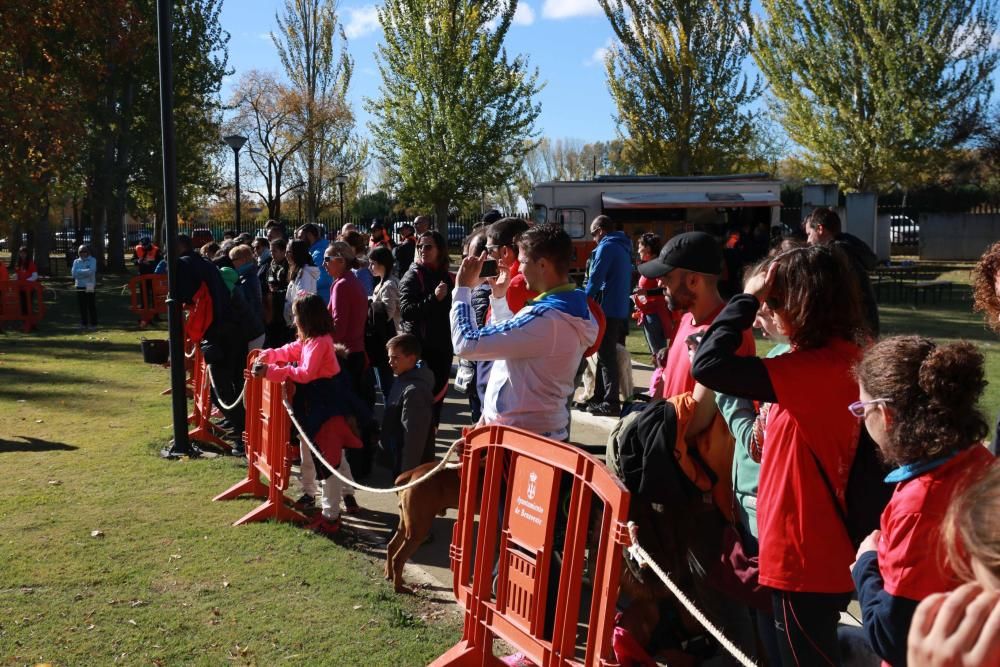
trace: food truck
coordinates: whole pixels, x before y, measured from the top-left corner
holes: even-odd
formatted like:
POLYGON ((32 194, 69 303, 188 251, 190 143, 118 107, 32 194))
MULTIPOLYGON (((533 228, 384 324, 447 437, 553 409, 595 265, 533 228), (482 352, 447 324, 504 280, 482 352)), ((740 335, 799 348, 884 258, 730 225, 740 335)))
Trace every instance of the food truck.
POLYGON ((671 177, 653 176, 601 176, 585 181, 552 181, 535 184, 532 195, 533 217, 536 223, 559 223, 574 241, 575 251, 573 273, 581 273, 595 244, 589 234, 590 224, 597 215, 605 214, 611 217, 616 227, 633 239, 648 231, 656 233, 665 241, 679 232, 698 230, 709 232, 723 240, 731 230, 744 230, 750 233, 764 225, 769 229, 780 226, 780 197, 781 183, 765 173, 715 176, 671 177))

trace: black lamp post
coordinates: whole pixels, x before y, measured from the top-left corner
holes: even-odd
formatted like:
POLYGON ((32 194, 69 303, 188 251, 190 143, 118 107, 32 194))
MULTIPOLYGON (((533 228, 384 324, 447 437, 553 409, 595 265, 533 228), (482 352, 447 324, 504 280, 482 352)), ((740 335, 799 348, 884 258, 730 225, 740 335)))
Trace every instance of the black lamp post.
POLYGON ((344 188, 348 178, 343 174, 338 174, 335 179, 339 191, 340 205, 340 214, 341 230, 344 225, 344 188))
POLYGON ((242 147, 247 141, 247 137, 239 135, 231 135, 223 138, 224 143, 233 149, 235 157, 235 193, 236 197, 235 214, 235 230, 238 236, 242 231, 241 226, 241 202, 239 174, 239 152, 242 147))

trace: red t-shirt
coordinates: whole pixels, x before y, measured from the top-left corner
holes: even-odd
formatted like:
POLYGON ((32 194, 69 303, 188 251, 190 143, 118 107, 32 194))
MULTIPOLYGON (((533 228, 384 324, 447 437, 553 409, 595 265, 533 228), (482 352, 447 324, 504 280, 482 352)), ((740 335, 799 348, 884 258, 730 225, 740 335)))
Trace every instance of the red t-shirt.
POLYGON ((0 262, 0 282, 7 281, 9 280, 9 273, 6 265, 0 262))
MULTIPOLYGON (((693 316, 689 313, 684 313, 681 317, 668 350, 666 364, 662 372, 662 377, 664 382, 662 398, 668 398, 694 390, 696 382, 691 373, 691 357, 686 344, 686 338, 693 333, 706 331, 721 311, 722 305, 705 322, 699 325, 694 325, 693 316)), ((751 329, 743 331, 743 340, 736 353, 739 356, 755 356, 755 344, 751 329)))
POLYGON ((526 305, 528 300, 532 299, 538 296, 538 292, 533 291, 528 288, 525 276, 520 271, 520 264, 515 260, 511 268, 513 274, 506 294, 507 304, 511 311, 516 314, 526 305))
POLYGON ((899 483, 881 516, 881 537, 878 547, 878 561, 886 592, 892 595, 919 601, 934 593, 950 591, 959 584, 953 570, 948 566, 940 548, 942 544, 940 530, 951 500, 990 466, 995 464, 995 459, 985 447, 974 445, 960 452, 945 463, 917 477, 899 483))
POLYGON ((846 408, 858 398, 858 386, 851 369, 861 356, 861 349, 851 342, 836 339, 821 349, 797 350, 764 360, 777 400, 770 409, 765 429, 757 505, 760 542, 760 584, 784 591, 824 593, 842 593, 854 590, 849 568, 854 559, 855 551, 831 494, 818 469, 813 453, 819 460, 843 507, 845 489, 858 442, 860 423, 846 408))

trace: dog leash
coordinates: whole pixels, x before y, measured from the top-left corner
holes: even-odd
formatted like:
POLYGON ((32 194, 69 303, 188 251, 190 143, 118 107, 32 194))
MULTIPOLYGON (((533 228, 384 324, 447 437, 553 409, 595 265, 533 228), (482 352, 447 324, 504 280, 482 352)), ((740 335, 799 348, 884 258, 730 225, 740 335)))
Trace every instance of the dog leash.
POLYGON ((454 441, 442 460, 431 471, 417 479, 396 487, 384 488, 369 487, 348 479, 339 472, 325 459, 311 440, 304 431, 296 417, 293 409, 287 398, 286 387, 282 382, 282 402, 284 407, 302 440, 313 454, 327 470, 345 484, 356 489, 377 494, 397 493, 414 487, 426 480, 444 468, 454 469, 462 467, 460 463, 449 463, 448 459, 463 442, 462 438, 454 441))

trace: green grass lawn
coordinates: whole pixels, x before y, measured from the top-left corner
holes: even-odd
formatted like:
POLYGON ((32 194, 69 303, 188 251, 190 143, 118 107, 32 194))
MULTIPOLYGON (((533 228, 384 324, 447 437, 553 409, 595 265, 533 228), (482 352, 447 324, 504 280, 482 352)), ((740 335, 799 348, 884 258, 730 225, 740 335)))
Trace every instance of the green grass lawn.
POLYGON ((141 335, 131 323, 120 288, 125 279, 106 279, 99 292, 99 316, 106 325, 96 334, 76 334, 76 296, 62 285, 39 333, 0 333, 0 459, 4 476, 0 497, 0 664, 254 664, 425 665, 458 639, 458 622, 452 615, 437 621, 442 609, 425 598, 396 597, 381 576, 382 563, 367 554, 288 525, 261 524, 233 528, 230 524, 258 504, 249 499, 214 504, 210 499, 244 476, 246 464, 234 459, 163 461, 156 453, 170 439, 169 399, 159 395, 169 382, 166 369, 143 365, 138 343, 141 335))

